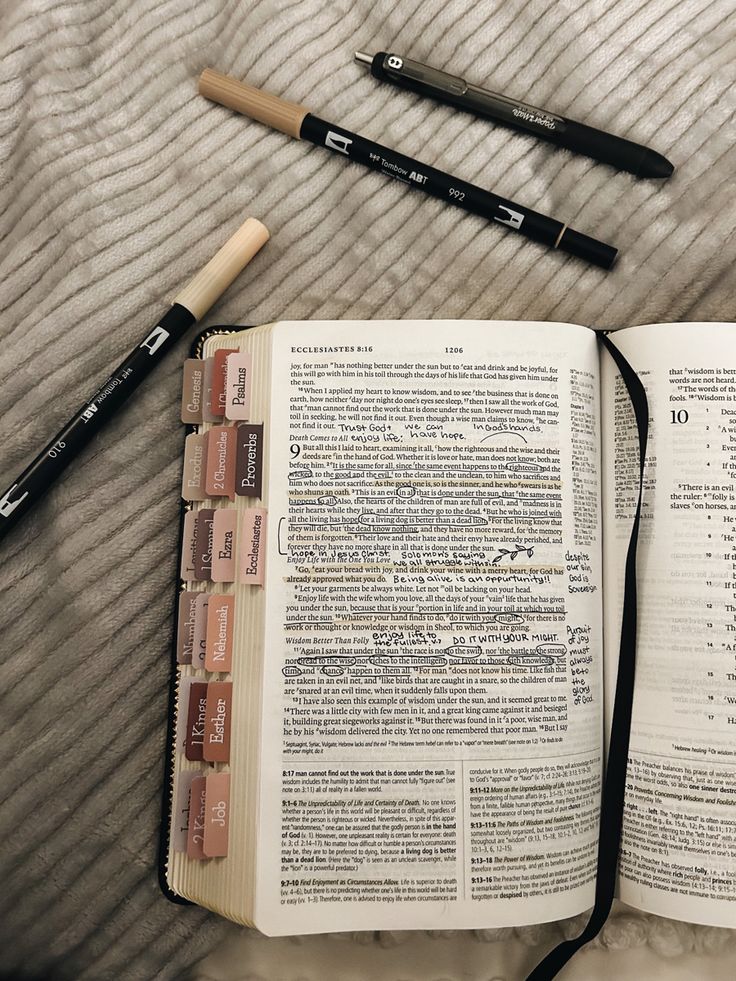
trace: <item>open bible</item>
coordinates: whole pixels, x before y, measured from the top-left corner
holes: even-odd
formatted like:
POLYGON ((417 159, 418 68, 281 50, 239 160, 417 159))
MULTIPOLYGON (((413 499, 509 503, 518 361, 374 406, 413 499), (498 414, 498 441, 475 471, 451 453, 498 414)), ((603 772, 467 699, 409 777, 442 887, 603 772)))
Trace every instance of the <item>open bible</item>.
MULTIPOLYGON (((285 322, 234 332, 214 330, 201 344, 201 357, 187 362, 183 417, 189 423, 183 481, 185 505, 164 852, 165 879, 171 892, 273 935, 360 929, 468 928, 530 924, 571 916, 594 905, 601 789, 621 630, 624 560, 640 489, 639 447, 632 403, 615 363, 592 329, 566 324, 452 321, 390 322, 285 322)), ((620 899, 642 910, 716 926, 736 925, 736 372, 736 333, 732 324, 659 324, 620 330, 610 337, 647 389, 650 415, 640 534, 638 651, 618 884, 620 899)))

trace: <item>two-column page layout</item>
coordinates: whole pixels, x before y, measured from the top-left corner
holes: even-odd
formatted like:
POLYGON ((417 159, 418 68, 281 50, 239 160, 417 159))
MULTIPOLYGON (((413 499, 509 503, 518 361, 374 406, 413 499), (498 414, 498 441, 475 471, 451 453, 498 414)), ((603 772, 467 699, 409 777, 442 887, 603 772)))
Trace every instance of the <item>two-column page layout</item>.
POLYGON ((393 927, 472 926, 532 923, 570 915, 592 905, 602 760, 601 565, 599 470, 598 348, 594 333, 585 328, 542 324, 378 323, 353 328, 346 324, 278 325, 274 333, 271 431, 270 528, 256 922, 269 932, 393 927))
MULTIPOLYGON (((197 417, 184 478, 187 502, 176 697, 167 878, 176 892, 276 936, 332 930, 501 927, 551 921, 585 911, 594 903, 601 793, 620 642, 624 565, 640 483, 639 445, 630 396, 611 356, 591 329, 567 324, 463 321, 381 322, 284 322, 211 337, 191 370, 193 403, 223 384, 233 402, 222 425, 197 417), (204 754, 200 722, 214 740, 204 754)), ((620 898, 644 911, 717 926, 736 926, 736 325, 667 324, 623 329, 610 336, 647 389, 650 417, 639 546, 637 666, 619 873, 620 898)))
MULTIPOLYGON (((736 928, 736 327, 731 324, 656 324, 617 332, 612 338, 638 373, 646 389, 650 408, 649 444, 639 556, 639 627, 637 639, 637 671, 619 876, 621 898, 633 906, 688 921, 736 928)), ((610 359, 602 354, 605 499, 605 642, 607 702, 612 705, 624 563, 638 474, 633 445, 635 439, 631 405, 610 359)))

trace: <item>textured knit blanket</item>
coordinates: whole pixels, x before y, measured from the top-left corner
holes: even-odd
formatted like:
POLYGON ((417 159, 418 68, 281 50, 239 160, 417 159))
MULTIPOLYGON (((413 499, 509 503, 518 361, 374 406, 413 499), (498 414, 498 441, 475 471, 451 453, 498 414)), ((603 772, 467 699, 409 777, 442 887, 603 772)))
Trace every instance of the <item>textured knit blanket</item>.
MULTIPOLYGON (((206 318, 205 324, 316 318, 480 318, 573 321, 607 328, 654 321, 734 319, 734 138, 736 27, 732 0, 295 0, 8 0, 0 5, 0 466, 3 488, 153 324, 173 295, 250 213, 267 223, 273 239, 206 318), (619 246, 621 259, 610 274, 552 251, 205 101, 196 93, 196 76, 208 65, 303 104, 320 115, 619 246), (652 146, 676 163, 675 175, 667 182, 644 181, 377 82, 352 57, 357 50, 396 50, 495 89, 652 146)), ((0 545, 2 793, 0 841, 0 971, 15 979, 175 978, 238 928, 201 909, 174 907, 159 894, 155 869, 162 777, 183 433, 177 417, 180 368, 188 341, 162 365, 13 534, 0 545)))

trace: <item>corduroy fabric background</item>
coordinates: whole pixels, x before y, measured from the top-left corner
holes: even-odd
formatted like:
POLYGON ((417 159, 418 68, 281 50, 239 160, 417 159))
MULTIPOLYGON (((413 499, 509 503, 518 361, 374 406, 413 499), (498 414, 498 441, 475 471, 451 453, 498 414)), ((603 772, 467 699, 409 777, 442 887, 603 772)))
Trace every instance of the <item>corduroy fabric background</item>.
MULTIPOLYGON (((273 239, 209 315, 206 323, 258 323, 276 319, 448 317, 565 320, 605 327, 669 320, 733 319, 736 18, 732 0, 400 0, 291 0, 17 0, 0 5, 0 471, 6 484, 153 323, 170 298, 250 213, 267 223, 273 239), (618 266, 609 274, 546 249, 206 102, 196 94, 196 76, 207 64, 306 105, 317 114, 551 215, 621 248, 618 266), (354 50, 394 49, 494 88, 653 146, 678 166, 668 183, 645 182, 376 82, 352 60, 354 50)), ((155 871, 175 565, 182 431, 177 419, 182 344, 0 549, 2 789, 0 849, 0 969, 15 979, 174 978, 235 928, 202 910, 175 908, 159 895, 155 871)))

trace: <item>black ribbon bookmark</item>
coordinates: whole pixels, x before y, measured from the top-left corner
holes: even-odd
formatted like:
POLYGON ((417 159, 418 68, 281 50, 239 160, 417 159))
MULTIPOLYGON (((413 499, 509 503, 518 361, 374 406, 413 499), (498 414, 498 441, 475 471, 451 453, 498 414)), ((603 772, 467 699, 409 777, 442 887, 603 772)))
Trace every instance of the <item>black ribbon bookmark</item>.
POLYGON ((589 921, 579 936, 562 942, 550 951, 528 976, 526 981, 551 981, 578 950, 596 936, 606 922, 614 899, 622 825, 635 674, 637 610, 636 558, 642 506, 643 480, 647 443, 649 411, 647 396, 639 377, 615 345, 603 334, 601 340, 617 365, 631 400, 638 430, 640 475, 638 499, 626 557, 622 622, 617 679, 608 757, 603 787, 598 848, 595 902, 589 921))

